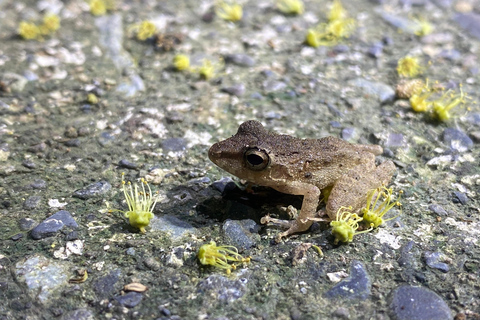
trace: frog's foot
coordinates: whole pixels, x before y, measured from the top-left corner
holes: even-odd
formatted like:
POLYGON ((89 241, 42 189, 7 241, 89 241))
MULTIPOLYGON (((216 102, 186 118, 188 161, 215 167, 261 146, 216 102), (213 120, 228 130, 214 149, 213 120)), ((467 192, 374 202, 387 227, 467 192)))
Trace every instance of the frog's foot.
POLYGON ((292 220, 286 220, 273 218, 269 215, 265 215, 267 216, 262 217, 260 221, 262 225, 263 224, 268 224, 282 227, 283 228, 290 228, 293 222, 296 222, 292 220))
POLYGON ((271 224, 285 228, 289 228, 287 230, 278 234, 275 239, 277 243, 281 242, 281 239, 295 233, 305 232, 310 226, 314 222, 307 218, 305 222, 303 219, 291 220, 284 220, 280 219, 272 218, 268 215, 261 219, 261 224, 271 224))

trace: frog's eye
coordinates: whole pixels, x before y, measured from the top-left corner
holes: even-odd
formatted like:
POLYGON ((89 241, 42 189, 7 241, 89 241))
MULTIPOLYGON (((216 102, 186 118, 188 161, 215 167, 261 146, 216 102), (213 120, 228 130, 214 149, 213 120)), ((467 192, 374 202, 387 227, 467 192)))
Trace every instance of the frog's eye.
POLYGON ((258 149, 254 148, 255 149, 250 149, 246 151, 244 155, 246 164, 248 168, 253 170, 258 171, 265 169, 268 165, 270 161, 270 158, 267 153, 263 150, 258 149))

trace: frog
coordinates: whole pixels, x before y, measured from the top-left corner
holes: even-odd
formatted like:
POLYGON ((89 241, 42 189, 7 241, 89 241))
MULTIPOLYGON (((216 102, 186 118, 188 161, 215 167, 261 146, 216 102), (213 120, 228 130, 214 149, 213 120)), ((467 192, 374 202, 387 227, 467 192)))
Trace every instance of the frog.
POLYGON ((272 188, 282 193, 303 196, 303 201, 299 212, 295 220, 284 220, 273 218, 268 215, 261 219, 261 224, 276 225, 287 229, 277 235, 276 241, 280 242, 282 238, 308 230, 314 221, 333 221, 338 210, 347 207, 353 212, 358 212, 366 205, 368 192, 388 184, 396 170, 394 163, 389 159, 376 166, 376 156, 383 154, 383 149, 380 145, 354 144, 330 135, 319 139, 307 138, 299 138, 288 135, 269 132, 259 121, 249 120, 240 125, 235 135, 212 145, 208 152, 209 159, 220 168, 241 179, 253 184, 272 188), (327 201, 323 209, 317 211, 322 197, 327 201))

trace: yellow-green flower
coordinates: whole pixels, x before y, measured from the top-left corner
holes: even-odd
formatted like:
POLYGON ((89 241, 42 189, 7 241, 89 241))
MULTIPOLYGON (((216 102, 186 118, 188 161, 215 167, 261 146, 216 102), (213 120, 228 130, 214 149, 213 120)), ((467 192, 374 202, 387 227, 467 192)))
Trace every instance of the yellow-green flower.
POLYGON ((300 0, 277 0, 277 8, 282 12, 286 14, 297 15, 301 15, 304 11, 304 5, 302 1, 300 0))
POLYGON ((354 235, 355 235, 371 231, 373 228, 373 226, 366 230, 362 231, 357 231, 359 224, 357 224, 364 219, 356 214, 351 212, 352 208, 350 207, 340 207, 337 212, 335 220, 331 221, 330 225, 332 228, 332 233, 335 238, 334 243, 336 244, 339 242, 347 243, 352 242, 354 235))
POLYGON ((110 212, 119 211, 123 213, 125 217, 129 219, 130 225, 139 229, 142 234, 146 232, 145 228, 149 225, 150 220, 154 217, 153 211, 156 204, 157 200, 153 195, 150 187, 145 179, 141 178, 141 188, 139 188, 136 183, 132 188, 132 183, 123 181, 124 173, 122 173, 122 188, 128 207, 128 211, 112 209, 109 210, 110 212))
POLYGON ((19 25, 18 33, 23 39, 27 40, 31 40, 39 38, 42 35, 38 26, 31 22, 23 21, 21 21, 19 25))
POLYGON ((398 60, 397 71, 397 72, 399 76, 408 77, 414 77, 421 73, 422 72, 424 68, 420 65, 418 57, 406 56, 398 60))
POLYGON ((250 262, 250 257, 244 258, 239 254, 237 249, 233 246, 217 246, 215 242, 211 241, 209 244, 205 244, 201 246, 199 250, 197 255, 199 260, 202 265, 210 265, 219 268, 224 269, 227 274, 230 274, 232 269, 235 271, 236 267, 235 263, 246 263, 250 262))
POLYGON ((46 14, 43 19, 43 23, 40 27, 42 30, 42 34, 46 35, 47 34, 52 33, 59 29, 60 27, 60 19, 58 15, 54 14, 46 14))
POLYGON ((241 20, 241 19, 243 15, 243 9, 241 5, 237 3, 228 3, 224 1, 220 1, 215 7, 215 12, 217 16, 224 20, 235 22, 241 20))
POLYGON ((89 4, 90 6, 90 11, 93 15, 98 16, 103 15, 107 12, 107 8, 106 3, 102 0, 91 0, 89 4))
MULTIPOLYGON (((383 222, 391 220, 398 216, 395 216, 385 220, 383 218, 384 215, 395 206, 401 206, 399 199, 395 201, 392 200, 392 196, 393 190, 392 188, 381 187, 376 189, 370 190, 367 196, 367 203, 366 207, 361 210, 363 214, 362 219, 363 217, 362 223, 377 229, 383 222), (379 203, 379 199, 383 197, 383 201, 379 203), (377 195, 374 201, 374 194, 378 194, 377 195)), ((400 195, 403 193, 401 190, 400 195)))
POLYGON ((144 21, 140 23, 136 36, 138 40, 143 41, 155 35, 156 31, 156 27, 155 26, 152 22, 148 21, 144 21))
POLYGON ((174 59, 173 63, 175 68, 179 71, 183 71, 191 69, 190 68, 190 60, 188 56, 187 55, 179 54, 175 56, 174 59))

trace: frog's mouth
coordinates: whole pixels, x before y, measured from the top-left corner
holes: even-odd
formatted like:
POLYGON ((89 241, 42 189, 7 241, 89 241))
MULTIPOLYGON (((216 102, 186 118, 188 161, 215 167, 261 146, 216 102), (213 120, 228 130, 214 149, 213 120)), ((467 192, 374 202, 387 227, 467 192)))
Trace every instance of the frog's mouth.
POLYGON ((236 148, 229 148, 228 144, 225 144, 225 141, 222 141, 211 146, 208 152, 208 156, 211 161, 218 166, 232 174, 236 175, 240 174, 241 170, 239 167, 240 166, 241 168, 243 160, 243 152, 235 151, 230 151, 236 148))

